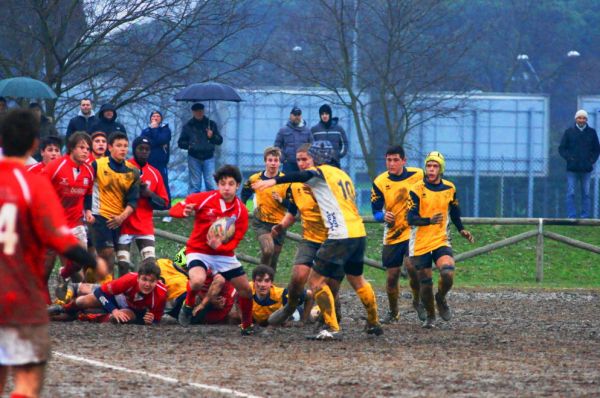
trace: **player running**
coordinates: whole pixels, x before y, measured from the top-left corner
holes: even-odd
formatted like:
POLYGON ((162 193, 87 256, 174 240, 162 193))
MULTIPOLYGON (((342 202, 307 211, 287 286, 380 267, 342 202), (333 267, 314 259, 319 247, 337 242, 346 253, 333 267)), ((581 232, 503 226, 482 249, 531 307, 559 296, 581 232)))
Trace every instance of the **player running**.
POLYGON ((389 305, 389 311, 384 323, 398 322, 400 316, 398 302, 400 292, 398 284, 403 261, 408 272, 413 299, 413 305, 420 319, 424 322, 426 314, 419 298, 419 283, 416 271, 408 258, 408 246, 410 231, 406 218, 408 209, 407 203, 411 186, 417 182, 423 180, 423 172, 420 168, 406 167, 405 151, 401 145, 391 147, 386 151, 385 158, 387 171, 377 176, 373 182, 371 194, 371 206, 375 220, 384 223, 384 234, 382 254, 382 262, 387 274, 386 287, 389 305))
POLYGON ((25 163, 33 152, 39 138, 39 121, 31 111, 18 109, 9 112, 2 121, 0 128, 4 157, 0 162, 0 180, 2 184, 0 191, 0 281, 0 369, 0 395, 2 395, 9 370, 13 376, 13 390, 10 396, 38 397, 42 388, 45 368, 50 352, 50 340, 48 334, 48 316, 46 311, 47 289, 43 264, 40 259, 44 258, 46 249, 50 248, 74 261, 94 268, 97 262, 79 245, 76 237, 72 235, 65 221, 65 215, 57 195, 46 177, 26 172, 25 163))
POLYGON ((320 273, 318 269, 334 270, 342 266, 349 282, 361 300, 367 312, 367 323, 366 330, 368 334, 381 335, 383 331, 378 318, 376 298, 373 289, 363 276, 364 256, 366 245, 366 232, 355 202, 355 192, 353 183, 345 172, 329 164, 334 158, 333 148, 328 141, 314 141, 309 151, 317 167, 311 169, 254 183, 253 188, 258 191, 283 183, 302 182, 310 186, 320 209, 322 217, 328 230, 328 238, 317 252, 315 264, 309 277, 309 284, 327 326, 311 339, 330 340, 338 338, 340 329, 335 312, 334 298, 330 289, 326 283, 326 277, 320 273))
POLYGON ((132 146, 134 157, 127 162, 140 171, 140 195, 137 206, 132 214, 123 222, 117 246, 117 262, 119 269, 119 274, 124 275, 132 269, 130 250, 132 241, 135 241, 142 259, 155 258, 155 242, 153 218, 153 210, 163 210, 168 208, 168 194, 160 172, 148 163, 152 144, 148 138, 139 136, 133 141, 132 146))
POLYGON ((420 296, 428 315, 422 324, 425 329, 434 327, 435 316, 432 274, 432 261, 438 269, 440 273, 435 301, 440 317, 445 321, 450 321, 452 314, 446 300, 446 296, 453 284, 455 265, 450 242, 449 229, 450 219, 463 237, 473 244, 474 239, 471 233, 462 226, 459 207, 454 184, 442 178, 445 168, 445 160, 441 152, 433 151, 426 156, 425 163, 425 178, 411 187, 408 216, 408 224, 412 227, 409 245, 410 261, 416 269, 420 284, 420 296))
POLYGON ((286 233, 283 228, 274 233, 271 228, 280 223, 286 213, 286 209, 282 202, 285 196, 287 186, 283 185, 270 188, 261 192, 255 192, 252 188, 252 184, 257 181, 272 178, 283 175, 279 170, 281 154, 281 150, 276 147, 267 147, 264 151, 265 170, 251 175, 244 185, 241 196, 243 204, 246 203, 248 199, 254 195, 254 217, 252 221, 252 227, 256 234, 260 246, 261 254, 261 264, 267 265, 276 271, 278 259, 281 253, 286 233))
POLYGON ((62 143, 60 138, 56 136, 46 136, 40 143, 40 152, 42 160, 27 167, 27 172, 38 174, 41 174, 44 168, 47 164, 61 156, 61 147, 62 143))
POLYGON ((178 218, 194 216, 195 220, 194 226, 186 245, 187 266, 190 280, 188 285, 186 299, 178 317, 179 322, 186 327, 191 323, 196 296, 204 284, 209 269, 214 273, 220 273, 224 278, 232 283, 239 295, 239 302, 242 320, 241 335, 249 335, 254 333, 252 322, 252 292, 243 268, 235 256, 234 251, 244 236, 248 228, 248 211, 236 194, 242 180, 240 171, 236 166, 226 165, 219 168, 214 176, 217 186, 217 190, 192 194, 169 210, 169 215, 178 218), (225 236, 216 234, 211 230, 212 223, 224 217, 235 219, 235 231, 231 239, 227 241, 225 236))

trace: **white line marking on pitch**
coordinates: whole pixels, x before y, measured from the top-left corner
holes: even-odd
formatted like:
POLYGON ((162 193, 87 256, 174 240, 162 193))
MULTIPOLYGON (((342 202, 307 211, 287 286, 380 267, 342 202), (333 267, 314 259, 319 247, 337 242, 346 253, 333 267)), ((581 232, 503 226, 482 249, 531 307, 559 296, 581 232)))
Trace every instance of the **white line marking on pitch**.
POLYGON ((217 386, 190 382, 184 382, 174 378, 163 376, 159 374, 152 373, 140 370, 129 369, 124 367, 113 365, 99 361, 78 356, 66 354, 54 351, 52 354, 55 356, 78 362, 82 362, 97 367, 110 369, 157 379, 173 384, 186 385, 198 388, 198 389, 207 390, 220 393, 229 394, 236 397, 255 398, 261 398, 259 396, 248 394, 231 389, 217 386))

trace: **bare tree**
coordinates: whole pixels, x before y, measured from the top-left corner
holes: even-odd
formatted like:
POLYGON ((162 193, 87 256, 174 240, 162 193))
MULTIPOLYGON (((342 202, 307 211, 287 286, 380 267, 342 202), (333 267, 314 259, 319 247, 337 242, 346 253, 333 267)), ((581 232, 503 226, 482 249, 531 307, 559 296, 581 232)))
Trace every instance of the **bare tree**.
POLYGON ((5 77, 27 75, 44 80, 55 90, 60 100, 48 102, 48 113, 59 119, 76 106, 82 96, 113 103, 118 107, 136 102, 158 93, 170 94, 191 81, 224 80, 233 78, 253 64, 262 45, 251 41, 241 50, 233 47, 236 40, 247 39, 243 34, 258 25, 260 18, 247 0, 233 0, 225 2, 218 0, 101 0, 91 1, 69 0, 8 0, 3 3, 3 12, 0 18, 0 69, 5 77))
MULTIPOLYGON (((323 87, 334 93, 340 104, 348 108, 352 113, 360 145, 371 176, 375 175, 375 153, 380 147, 375 143, 403 144, 410 130, 432 118, 455 111, 459 106, 457 101, 464 85, 456 83, 467 78, 454 72, 453 68, 464 55, 469 46, 466 37, 466 26, 452 26, 448 21, 449 3, 437 0, 378 0, 372 1, 314 0, 305 9, 305 15, 301 18, 294 17, 295 25, 290 22, 285 26, 294 26, 294 44, 302 48, 302 56, 276 58, 276 54, 270 54, 278 65, 308 84, 323 87), (453 90, 441 95, 432 95, 441 90, 453 90)), ((289 46, 289 37, 285 37, 279 46, 289 46)))

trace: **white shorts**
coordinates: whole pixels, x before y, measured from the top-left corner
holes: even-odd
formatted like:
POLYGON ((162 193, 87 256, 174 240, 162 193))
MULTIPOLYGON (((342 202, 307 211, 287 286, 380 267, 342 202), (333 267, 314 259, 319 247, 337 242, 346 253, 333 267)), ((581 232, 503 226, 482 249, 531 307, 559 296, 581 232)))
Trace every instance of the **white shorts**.
POLYGON ((137 235, 123 234, 121 235, 120 235, 118 240, 118 244, 125 244, 125 245, 129 244, 135 240, 148 240, 155 241, 155 236, 153 235, 137 235))
POLYGON ((31 364, 43 364, 48 360, 50 352, 50 341, 48 333, 48 324, 41 325, 5 326, 0 326, 0 366, 15 366, 31 364))
POLYGON ((242 267, 242 265, 235 256, 229 256, 211 255, 200 253, 190 253, 186 255, 187 263, 188 267, 191 262, 195 260, 202 261, 211 271, 215 273, 219 273, 226 272, 239 267, 242 267))
POLYGON ((79 244, 83 247, 87 247, 87 241, 88 243, 86 228, 83 224, 78 226, 71 229, 71 233, 78 239, 79 244))

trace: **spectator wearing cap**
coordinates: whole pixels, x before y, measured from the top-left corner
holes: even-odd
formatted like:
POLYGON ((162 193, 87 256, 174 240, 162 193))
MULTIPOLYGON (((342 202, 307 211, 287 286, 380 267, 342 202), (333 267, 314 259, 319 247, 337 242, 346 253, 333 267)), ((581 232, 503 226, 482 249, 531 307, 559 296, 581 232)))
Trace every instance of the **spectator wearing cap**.
POLYGON ((171 198, 168 180, 168 171, 167 167, 170 159, 170 142, 172 137, 172 133, 168 124, 163 123, 163 114, 157 110, 151 112, 149 126, 142 131, 140 136, 148 138, 151 143, 151 149, 148 161, 148 163, 160 172, 168 193, 169 203, 171 198))
POLYGON ((82 98, 80 102, 78 115, 70 119, 66 132, 66 136, 67 140, 74 132, 79 131, 83 131, 91 133, 91 128, 98 122, 98 118, 96 117, 92 107, 92 101, 87 98, 82 98))
POLYGON ((288 122, 278 132, 273 146, 280 148, 282 153, 281 161, 283 165, 283 173, 299 171, 296 161, 296 153, 299 147, 304 144, 313 142, 313 137, 310 130, 302 118, 302 110, 295 106, 291 110, 288 122))
POLYGON ((328 104, 324 104, 319 109, 320 121, 315 125, 311 129, 312 136, 315 141, 328 141, 331 143, 333 150, 333 158, 331 162, 333 166, 340 167, 340 159, 346 155, 348 150, 348 140, 344 129, 339 124, 339 117, 332 117, 332 109, 328 104))
POLYGON ((217 189, 216 188, 213 177, 215 170, 215 163, 214 154, 216 146, 221 145, 223 141, 222 137, 215 122, 205 117, 204 110, 204 105, 200 103, 194 103, 191 108, 193 116, 183 127, 181 134, 178 141, 178 147, 188 151, 189 187, 189 194, 193 193, 200 192, 202 187, 202 180, 204 180, 204 186, 206 191, 217 189))
POLYGON ((105 132, 108 137, 115 132, 121 132, 127 134, 127 132, 123 124, 116 121, 117 117, 117 112, 115 106, 111 104, 107 103, 102 105, 98 114, 98 120, 91 127, 88 131, 93 132, 97 131, 101 131, 105 132))
POLYGON ((578 184, 581 190, 581 218, 589 218, 591 209, 590 184, 592 171, 595 163, 600 155, 600 145, 596 131, 587 124, 588 118, 588 113, 584 110, 578 110, 575 116, 575 125, 565 130, 559 148, 559 154, 566 160, 567 172, 567 193, 566 198, 567 218, 577 218, 577 207, 575 201, 575 196, 578 184))

